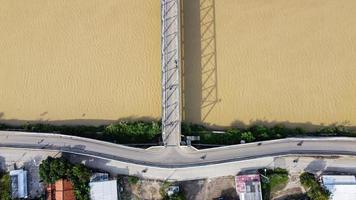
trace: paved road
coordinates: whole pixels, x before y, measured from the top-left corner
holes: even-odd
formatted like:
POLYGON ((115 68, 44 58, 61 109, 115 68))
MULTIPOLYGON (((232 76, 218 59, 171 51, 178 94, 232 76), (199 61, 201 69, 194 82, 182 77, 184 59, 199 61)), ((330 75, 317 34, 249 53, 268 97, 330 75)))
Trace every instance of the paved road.
POLYGON ((179 20, 180 16, 180 7, 179 0, 161 0, 161 44, 162 80, 162 135, 164 146, 179 146, 180 142, 180 129, 181 125, 180 108, 180 58, 180 24, 179 20))
POLYGON ((5 147, 60 150, 66 152, 71 152, 94 156, 147 166, 154 166, 164 168, 179 168, 208 165, 236 161, 241 161, 255 158, 284 155, 289 154, 319 154, 328 155, 333 154, 352 155, 356 155, 356 139, 350 138, 304 138, 302 139, 294 138, 270 141, 240 145, 236 145, 224 147, 202 150, 197 150, 187 147, 158 147, 147 149, 140 149, 89 139, 71 136, 53 134, 0 131, 0 132, 0 146, 5 147))

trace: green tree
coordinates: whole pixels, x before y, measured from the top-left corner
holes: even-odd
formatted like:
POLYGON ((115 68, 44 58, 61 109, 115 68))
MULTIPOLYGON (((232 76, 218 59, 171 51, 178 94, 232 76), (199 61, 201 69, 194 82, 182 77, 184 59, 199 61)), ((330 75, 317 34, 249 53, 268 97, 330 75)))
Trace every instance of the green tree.
POLYGON ((41 163, 39 167, 39 174, 41 179, 47 183, 49 183, 49 184, 53 183, 57 180, 63 178, 67 178, 68 176, 68 171, 70 168, 70 167, 69 163, 65 160, 61 158, 57 158, 49 157, 41 163))
POLYGON ((62 178, 66 178, 70 179, 73 184, 74 190, 75 195, 77 200, 85 200, 90 199, 89 182, 91 173, 88 168, 81 164, 74 165, 70 163, 66 160, 62 158, 55 158, 49 157, 45 160, 41 162, 39 169, 39 174, 41 179, 45 182, 49 184, 54 183, 58 180, 62 178))

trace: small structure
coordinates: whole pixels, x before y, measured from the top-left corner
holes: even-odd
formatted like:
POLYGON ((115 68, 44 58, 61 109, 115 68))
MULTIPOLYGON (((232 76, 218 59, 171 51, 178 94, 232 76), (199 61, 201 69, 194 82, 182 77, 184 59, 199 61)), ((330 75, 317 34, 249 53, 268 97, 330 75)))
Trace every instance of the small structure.
POLYGON ((118 198, 118 193, 117 191, 118 189, 116 180, 109 180, 108 177, 109 177, 107 173, 96 173, 90 178, 91 182, 89 183, 90 189, 90 194, 91 200, 117 200, 118 198))
POLYGON ((175 194, 179 193, 179 186, 170 186, 167 191, 167 195, 169 196, 173 196, 171 195, 175 194))
POLYGON ((323 175, 322 178, 322 182, 325 187, 331 192, 331 200, 341 200, 352 199, 356 199, 356 180, 355 176, 349 175, 323 175))
POLYGON ((29 197, 28 196, 27 185, 27 171, 21 169, 19 170, 14 170, 10 171, 11 183, 11 185, 12 199, 25 198, 29 197))
POLYGON ((47 188, 47 192, 46 197, 47 195, 47 200, 75 200, 74 190, 73 189, 73 185, 71 181, 69 180, 64 179, 60 179, 53 184, 48 185, 47 188))
POLYGON ((239 196, 239 199, 242 200, 262 200, 262 194, 261 187, 260 176, 257 174, 254 174, 250 175, 240 175, 235 177, 236 190, 239 196))

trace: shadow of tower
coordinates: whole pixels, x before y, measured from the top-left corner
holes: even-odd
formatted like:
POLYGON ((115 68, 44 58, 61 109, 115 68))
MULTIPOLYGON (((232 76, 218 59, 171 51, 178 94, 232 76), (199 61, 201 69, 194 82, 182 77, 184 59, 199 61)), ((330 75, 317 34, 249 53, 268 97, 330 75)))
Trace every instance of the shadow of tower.
POLYGON ((215 0, 183 0, 181 7, 182 12, 181 17, 181 37, 182 79, 182 108, 183 120, 190 122, 203 124, 218 102, 217 77, 216 41, 215 20, 215 0))

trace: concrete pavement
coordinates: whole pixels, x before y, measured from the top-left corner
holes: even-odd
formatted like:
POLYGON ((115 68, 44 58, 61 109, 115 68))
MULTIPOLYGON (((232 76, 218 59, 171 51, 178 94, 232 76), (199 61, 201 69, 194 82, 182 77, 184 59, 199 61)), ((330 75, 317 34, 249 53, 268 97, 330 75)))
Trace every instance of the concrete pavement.
MULTIPOLYGON (((318 173, 330 171, 356 173, 356 168, 352 167, 356 165, 356 156, 310 156, 287 156, 265 157, 241 161, 237 161, 218 164, 180 168, 165 168, 135 164, 119 161, 99 158, 74 154, 68 154, 64 153, 63 156, 73 162, 80 162, 92 168, 97 169, 104 170, 115 176, 119 174, 129 175, 133 175, 149 179, 172 180, 179 181, 212 178, 223 176, 234 175, 242 171, 253 170, 266 167, 268 168, 279 167, 288 169, 291 175, 297 176, 304 171, 308 171, 318 173)), ((18 167, 25 166, 23 163, 28 163, 35 162, 37 166, 41 160, 49 156, 61 156, 60 152, 52 150, 11 148, 0 147, 0 160, 2 164, 5 162, 7 167, 16 163, 18 167)))

